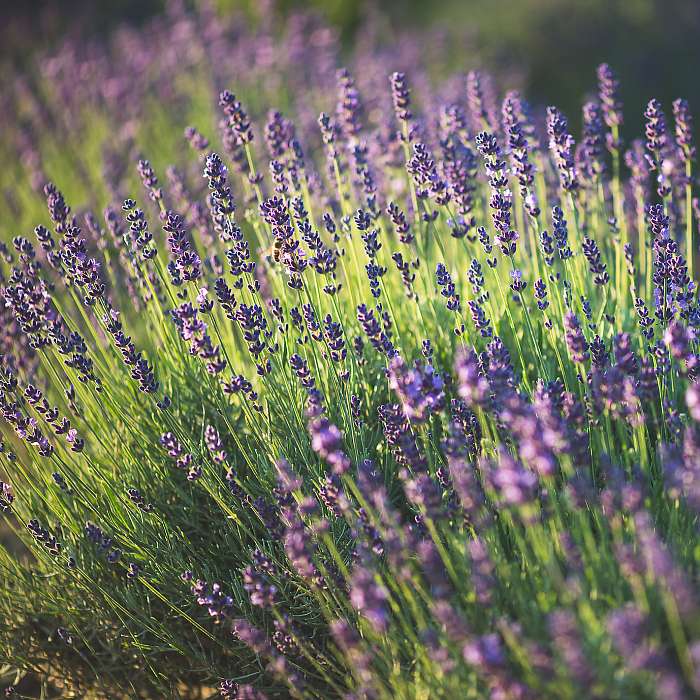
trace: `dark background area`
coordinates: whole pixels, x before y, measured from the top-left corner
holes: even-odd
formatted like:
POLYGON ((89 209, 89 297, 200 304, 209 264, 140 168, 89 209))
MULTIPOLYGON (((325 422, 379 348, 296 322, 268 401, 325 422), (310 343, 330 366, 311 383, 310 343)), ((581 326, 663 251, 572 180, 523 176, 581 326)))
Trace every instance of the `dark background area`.
MULTIPOLYGON (((679 96, 687 97, 696 112, 700 103, 700 0, 444 0, 430 3, 423 0, 377 0, 371 3, 399 25, 418 28, 435 23, 471 33, 482 67, 500 72, 514 71, 520 78, 532 103, 555 103, 564 109, 576 125, 581 101, 595 86, 595 65, 607 60, 621 76, 628 128, 633 133, 641 128, 643 107, 651 96, 659 97, 670 111, 670 101, 679 96)), ((139 24, 163 10, 166 0, 4 0, 0 14, 0 61, 24 65, 36 51, 54 46, 66 34, 82 36, 103 35, 122 22, 139 24)), ((345 42, 350 45, 370 5, 370 0, 277 0, 276 5, 283 14, 300 7, 315 9, 340 29, 345 42)), ((243 11, 255 16, 260 4, 257 0, 211 0, 221 12, 243 11)))

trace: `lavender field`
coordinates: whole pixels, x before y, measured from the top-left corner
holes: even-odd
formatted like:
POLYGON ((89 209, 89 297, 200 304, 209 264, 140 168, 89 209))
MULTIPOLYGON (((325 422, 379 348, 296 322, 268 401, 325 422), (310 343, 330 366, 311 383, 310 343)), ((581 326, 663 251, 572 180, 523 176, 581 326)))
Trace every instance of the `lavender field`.
POLYGON ((684 98, 624 105, 615 66, 591 63, 589 87, 576 114, 526 99, 513 72, 490 75, 457 37, 432 28, 391 31, 376 17, 345 47, 337 29, 305 11, 253 19, 172 5, 158 18, 95 41, 64 40, 3 80, 0 109, 0 681, 5 697, 413 700, 680 699, 700 697, 700 312, 697 283, 700 210, 691 106, 684 98))

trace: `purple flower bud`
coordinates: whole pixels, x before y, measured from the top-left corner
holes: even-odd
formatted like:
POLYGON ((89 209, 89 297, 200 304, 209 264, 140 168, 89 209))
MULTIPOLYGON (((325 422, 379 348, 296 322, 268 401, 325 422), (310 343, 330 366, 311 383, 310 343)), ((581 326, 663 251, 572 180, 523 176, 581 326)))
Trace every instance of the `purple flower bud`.
POLYGON ((622 104, 619 95, 620 84, 614 72, 608 64, 604 63, 598 66, 597 72, 599 91, 599 98, 602 106, 605 122, 608 127, 618 126, 623 123, 622 104))
POLYGON ((12 488, 10 484, 0 481, 0 512, 8 512, 11 508, 12 504, 14 501, 14 493, 12 488))
POLYGON ((652 169, 658 168, 660 164, 661 152, 665 145, 667 137, 665 116, 660 102, 656 98, 651 98, 644 113, 646 121, 646 147, 650 155, 650 165, 652 169))
POLYGON ((561 609, 551 613, 548 621, 549 631, 556 649, 566 663, 567 668, 573 679, 583 688, 588 688, 595 681, 595 676, 586 656, 586 652, 582 645, 581 634, 574 614, 570 610, 561 609))
POLYGON ((506 451, 500 450, 498 459, 486 459, 481 461, 481 468, 489 485, 494 491, 499 502, 505 505, 519 506, 529 503, 533 500, 537 484, 537 477, 531 472, 524 469, 522 465, 515 460, 506 451))
POLYGON ((406 122, 412 118, 412 114, 410 110, 410 91, 406 82, 406 78, 404 73, 395 72, 390 77, 392 97, 396 117, 401 121, 406 122))
POLYGON ((249 143, 253 140, 253 136, 250 122, 244 109, 241 103, 237 100, 235 95, 227 90, 223 90, 219 96, 219 104, 223 109, 228 121, 228 126, 241 144, 245 144, 249 143))
POLYGON ((679 98, 673 102, 673 111, 675 123, 675 137, 679 155, 682 161, 686 162, 691 161, 695 158, 696 150, 693 141, 693 122, 692 117, 688 103, 685 99, 679 98))
POLYGON ((258 607, 269 608, 273 606, 278 592, 277 586, 270 582, 271 577, 277 576, 277 572, 271 560, 259 550, 257 548, 253 553, 253 564, 246 567, 243 573, 243 588, 249 595, 251 604, 258 607))
POLYGON ((311 421, 309 425, 309 431, 312 437, 312 449, 323 459, 330 465, 335 474, 345 474, 351 467, 351 463, 349 459, 342 450, 342 436, 340 431, 336 426, 332 424, 324 417, 320 417, 311 421))
POLYGON ((465 349, 458 352, 455 364, 455 368, 459 385, 459 394, 468 406, 480 406, 485 404, 488 399, 489 382, 482 374, 480 368, 478 359, 473 349, 465 349))
POLYGON ((571 311, 567 311, 564 318, 564 323, 566 343, 573 361, 578 363, 582 363, 589 359, 588 347, 589 347, 582 330, 580 322, 576 315, 571 311))
POLYGON ((574 139, 568 131, 568 123, 566 118, 555 106, 549 106, 547 110, 547 131, 549 138, 549 147, 553 154, 559 173, 561 187, 565 192, 574 193, 579 188, 578 175, 575 165, 574 152, 574 139))
POLYGON ((350 586, 350 600, 353 606, 372 626, 377 632, 382 633, 388 628, 389 617, 386 605, 388 595, 384 586, 376 581, 375 576, 369 569, 363 566, 357 566, 351 577, 350 586))
MULTIPOLYGON (((233 597, 225 595, 221 588, 220 584, 215 583, 210 586, 203 580, 197 580, 192 585, 192 591, 198 604, 199 605, 207 608, 208 613, 216 624, 222 622, 228 615, 229 611, 233 604, 233 597)), ((188 580, 191 580, 191 573, 186 572, 190 577, 188 580)))
POLYGON ((695 421, 700 422, 700 384, 696 383, 692 383, 688 388, 686 392, 686 403, 691 416, 695 421))
POLYGON ((444 404, 443 380, 430 364, 425 366, 417 360, 412 368, 407 367, 401 357, 397 355, 389 361, 389 387, 395 391, 402 404, 406 417, 411 421, 419 423, 427 420, 432 413, 441 410, 444 404))

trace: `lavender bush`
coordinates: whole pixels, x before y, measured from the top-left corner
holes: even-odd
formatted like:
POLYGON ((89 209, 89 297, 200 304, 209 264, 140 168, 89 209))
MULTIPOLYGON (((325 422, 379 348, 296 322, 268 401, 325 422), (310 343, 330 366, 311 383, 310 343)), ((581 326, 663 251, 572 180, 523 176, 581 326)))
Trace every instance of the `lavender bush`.
POLYGON ((0 649, 8 698, 23 675, 32 672, 80 697, 367 698, 692 698, 700 693, 699 515, 700 511, 700 310, 693 273, 698 222, 692 120, 687 102, 647 103, 643 139, 626 135, 617 79, 609 65, 599 66, 580 119, 569 119, 554 106, 539 110, 513 90, 500 99, 493 80, 478 72, 449 74, 450 42, 401 34, 388 50, 373 20, 342 62, 334 31, 303 14, 278 27, 272 14, 258 27, 173 8, 145 30, 119 32, 109 44, 69 43, 3 91, 3 192, 0 506, 5 524, 23 545, 0 548, 0 649))

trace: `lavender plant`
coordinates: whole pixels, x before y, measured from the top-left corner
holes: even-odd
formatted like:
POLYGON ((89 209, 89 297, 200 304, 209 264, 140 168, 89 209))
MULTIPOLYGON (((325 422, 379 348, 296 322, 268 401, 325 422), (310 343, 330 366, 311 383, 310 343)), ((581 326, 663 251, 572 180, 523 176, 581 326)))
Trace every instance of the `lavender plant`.
POLYGON ((581 137, 556 106, 541 114, 511 90, 501 102, 492 78, 474 71, 436 81, 408 35, 389 56, 371 31, 342 65, 334 32, 306 15, 294 16, 285 29, 224 22, 205 10, 192 15, 175 5, 152 27, 118 33, 110 45, 66 45, 3 93, 5 171, 0 276, 2 327, 0 366, 0 513, 15 544, 0 547, 0 650, 8 697, 23 674, 36 673, 78 697, 368 698, 691 698, 700 694, 700 383, 700 310, 693 270, 698 212, 690 106, 680 98, 669 113, 654 99, 647 105, 645 140, 625 142, 618 80, 608 65, 598 67, 598 97, 584 104, 581 137))

